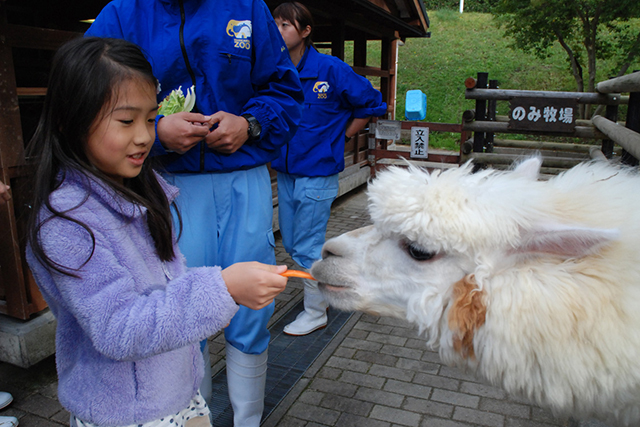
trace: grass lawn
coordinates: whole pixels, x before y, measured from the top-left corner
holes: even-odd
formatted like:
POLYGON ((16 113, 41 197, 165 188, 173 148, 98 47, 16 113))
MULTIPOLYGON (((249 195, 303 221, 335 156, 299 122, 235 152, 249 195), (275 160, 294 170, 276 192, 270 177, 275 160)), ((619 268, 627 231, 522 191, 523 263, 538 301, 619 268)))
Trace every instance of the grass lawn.
MULTIPOLYGON (((405 45, 399 48, 396 118, 403 121, 406 90, 421 89, 427 96, 427 115, 425 121, 434 122, 460 123, 463 111, 474 108, 474 100, 466 100, 464 82, 467 77, 476 77, 478 72, 488 72, 489 79, 498 80, 499 88, 541 90, 574 90, 575 86, 572 76, 567 70, 564 53, 560 48, 555 49, 552 56, 544 60, 509 47, 510 40, 503 37, 502 30, 496 27, 490 14, 474 13, 461 13, 451 10, 429 11, 431 39, 407 39, 405 45)), ((429 146, 457 150, 458 134, 431 133, 429 146)), ((508 114, 508 102, 498 102, 498 114, 508 114)))

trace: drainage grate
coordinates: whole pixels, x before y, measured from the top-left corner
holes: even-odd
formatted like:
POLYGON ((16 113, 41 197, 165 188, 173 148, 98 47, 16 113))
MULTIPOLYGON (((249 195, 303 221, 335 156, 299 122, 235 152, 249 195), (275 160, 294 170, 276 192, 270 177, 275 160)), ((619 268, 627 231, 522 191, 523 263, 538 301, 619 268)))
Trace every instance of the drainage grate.
MULTIPOLYGON (((327 327, 302 337, 292 337, 282 333, 284 326, 295 320, 296 316, 303 310, 303 300, 271 327, 271 340, 269 346, 268 366, 265 393, 265 405, 262 420, 266 419, 291 389, 349 319, 353 313, 330 309, 327 327)), ((213 426, 218 427, 233 427, 233 412, 228 397, 226 369, 223 369, 212 378, 212 398, 210 404, 213 426)))

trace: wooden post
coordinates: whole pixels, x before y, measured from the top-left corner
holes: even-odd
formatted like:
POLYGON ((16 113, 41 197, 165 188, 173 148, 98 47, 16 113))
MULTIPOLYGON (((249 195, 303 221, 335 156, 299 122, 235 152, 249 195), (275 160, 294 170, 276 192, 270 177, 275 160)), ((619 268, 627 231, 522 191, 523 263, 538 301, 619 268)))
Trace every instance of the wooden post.
MULTIPOLYGON (((626 123, 626 127, 636 132, 640 132, 640 71, 635 71, 635 72, 627 76, 631 76, 628 80, 632 81, 635 86, 630 88, 630 92, 626 123)), ((627 152, 623 152, 622 158, 622 162, 629 165, 635 166, 639 164, 640 155, 640 151, 634 154, 627 152)))
POLYGON ((397 74, 398 52, 398 39, 399 35, 396 31, 396 38, 390 41, 391 45, 390 46, 391 51, 390 56, 392 60, 389 66, 390 77, 389 78, 389 101, 387 105, 388 109, 389 119, 395 120, 395 114, 397 98, 397 74))
MULTIPOLYGON (((605 157, 609 159, 613 158, 613 154, 614 142, 610 139, 603 139, 602 141, 601 150, 605 157)), ((606 108, 605 117, 615 123, 618 119, 618 105, 607 105, 606 108)))
POLYGON ((341 19, 339 20, 334 20, 332 23, 332 30, 333 28, 331 43, 331 52, 332 56, 335 56, 344 61, 345 47, 345 21, 341 19))
POLYGON ((367 39, 362 35, 354 39, 354 53, 353 51, 354 59, 354 66, 359 67, 366 67, 367 55, 367 39))
MULTIPOLYGON (((386 38, 381 40, 381 70, 386 71, 391 71, 391 66, 394 62, 395 58, 391 56, 395 54, 394 53, 392 47, 393 39, 386 38)), ((391 90, 392 88, 390 75, 384 76, 384 75, 380 77, 380 90, 383 97, 383 101, 390 105, 391 101, 391 90)))
MULTIPOLYGON (((476 99, 475 114, 475 121, 482 121, 486 120, 486 100, 476 99)), ((484 152, 485 137, 485 133, 476 131, 474 134, 473 152, 484 152)), ((488 81, 488 72, 480 72, 477 74, 476 85, 476 89, 486 89, 488 81)))
MULTIPOLYGON (((5 36, 0 38, 0 158, 1 178, 3 182, 14 187, 10 171, 12 167, 24 165, 24 148, 19 113, 14 67, 11 47, 7 44, 5 36)), ((17 224, 14 207, 15 195, 13 199, 0 207, 0 289, 4 290, 5 296, 5 301, 0 301, 0 312, 26 320, 30 314, 27 305, 27 298, 17 224)), ((2 13, 0 27, 0 35, 7 34, 7 27, 5 10, 6 4, 2 1, 2 13)))
MULTIPOLYGON (((487 121, 496 121, 496 100, 489 100, 488 102, 487 121)), ((495 134, 492 132, 485 134, 485 152, 493 153, 493 148, 494 138, 495 134)), ((498 89, 498 80, 489 80, 489 89, 498 89)))

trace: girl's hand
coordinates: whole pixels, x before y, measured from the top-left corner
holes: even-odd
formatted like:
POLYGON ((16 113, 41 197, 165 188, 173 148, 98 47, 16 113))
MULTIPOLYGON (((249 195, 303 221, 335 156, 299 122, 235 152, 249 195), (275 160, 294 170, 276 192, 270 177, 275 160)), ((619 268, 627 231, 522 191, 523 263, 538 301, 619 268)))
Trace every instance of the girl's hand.
POLYGON ((2 182, 1 180, 0 182, 0 205, 6 203, 7 201, 11 199, 11 195, 9 191, 10 187, 2 182))
POLYGON ((265 307, 270 304, 277 295, 285 289, 288 279, 280 275, 288 268, 285 266, 276 266, 264 264, 257 262, 244 262, 240 263, 236 263, 222 270, 222 277, 226 284, 229 292, 233 299, 238 303, 255 310, 265 307))
POLYGON ((173 151, 182 154, 192 148, 199 142, 203 140, 209 133, 211 117, 197 113, 181 112, 162 117, 158 122, 157 127, 158 138, 166 150, 173 151))

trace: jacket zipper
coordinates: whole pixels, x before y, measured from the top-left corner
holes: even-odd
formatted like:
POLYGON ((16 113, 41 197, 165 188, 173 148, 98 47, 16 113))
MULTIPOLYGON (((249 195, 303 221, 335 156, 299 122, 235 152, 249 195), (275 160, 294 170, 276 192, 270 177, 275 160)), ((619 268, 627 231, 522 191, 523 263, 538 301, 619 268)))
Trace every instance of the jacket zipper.
POLYGON ((166 277, 169 281, 173 280, 173 275, 170 273, 168 268, 165 262, 162 262, 161 267, 162 265, 162 269, 166 277))
POLYGON ((288 175, 289 173, 289 166, 288 168, 289 162, 289 153, 290 141, 287 141, 286 146, 285 165, 285 170, 288 175))
MULTIPOLYGON (((185 64, 195 90, 196 80, 195 75, 191 67, 188 56, 184 40, 184 29, 186 18, 183 0, 179 0, 179 2, 181 21, 179 31, 179 39, 182 53, 185 64)), ((205 145, 204 141, 201 141, 200 146, 200 172, 204 171, 205 161, 205 145)), ((196 109, 197 112, 197 106, 196 109)))

